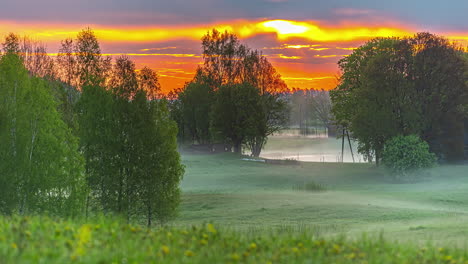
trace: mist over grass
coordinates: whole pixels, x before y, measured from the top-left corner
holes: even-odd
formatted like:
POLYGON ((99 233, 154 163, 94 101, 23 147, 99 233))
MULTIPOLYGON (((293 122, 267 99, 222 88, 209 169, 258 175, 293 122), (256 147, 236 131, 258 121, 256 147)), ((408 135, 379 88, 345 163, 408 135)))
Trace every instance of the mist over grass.
MULTIPOLYGON (((260 156, 265 158, 276 159, 291 159, 310 162, 339 162, 341 159, 341 155, 342 139, 338 139, 333 137, 328 137, 323 134, 307 136, 300 136, 289 133, 282 133, 269 137, 266 145, 260 156)), ((343 161, 346 162, 354 162, 353 161, 348 141, 345 140, 343 161)), ((358 143, 351 141, 355 162, 364 162, 363 157, 357 153, 357 144, 358 143)))
POLYGON ((182 154, 183 162, 186 166, 186 174, 181 186, 183 193, 179 216, 173 224, 177 226, 211 221, 217 224, 246 231, 253 229, 312 229, 317 234, 324 236, 334 236, 345 235, 351 238, 361 237, 363 233, 374 234, 383 233, 387 239, 423 244, 429 242, 442 245, 465 247, 468 227, 468 179, 466 175, 467 165, 444 165, 433 169, 423 177, 411 182, 400 183, 387 179, 385 170, 366 163, 338 163, 308 162, 297 165, 279 165, 240 160, 238 156, 228 153, 216 155, 208 154, 204 155, 182 154), (312 182, 326 187, 324 191, 316 192, 306 192, 294 189, 295 186, 312 182))

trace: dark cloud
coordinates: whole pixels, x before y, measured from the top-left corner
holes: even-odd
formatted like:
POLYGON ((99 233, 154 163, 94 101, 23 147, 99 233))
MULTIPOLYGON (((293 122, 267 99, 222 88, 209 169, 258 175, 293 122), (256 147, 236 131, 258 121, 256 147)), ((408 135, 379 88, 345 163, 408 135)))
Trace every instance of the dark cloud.
POLYGON ((384 14, 389 17, 418 26, 422 29, 447 30, 468 30, 468 23, 466 23, 466 12, 468 8, 468 1, 464 0, 440 1, 418 0, 409 1, 405 0, 380 1, 370 0, 358 0, 354 1, 342 0, 313 1, 309 0, 200 0, 195 1, 179 0, 98 0, 43 0, 39 1, 31 0, 9 0, 1 2, 0 17, 4 20, 31 21, 44 21, 66 23, 101 24, 163 24, 209 23, 237 19, 251 19, 274 18, 301 20, 320 20, 333 22, 345 19, 365 19, 378 13, 380 18, 384 14))

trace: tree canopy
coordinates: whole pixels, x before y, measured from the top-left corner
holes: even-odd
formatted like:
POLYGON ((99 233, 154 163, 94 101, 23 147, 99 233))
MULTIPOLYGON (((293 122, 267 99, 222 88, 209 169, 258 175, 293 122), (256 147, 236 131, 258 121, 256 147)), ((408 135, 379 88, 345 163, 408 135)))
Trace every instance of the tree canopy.
POLYGON ((463 134, 463 110, 468 103, 467 97, 468 91, 464 74, 468 66, 462 58, 460 49, 445 39, 428 33, 419 33, 413 37, 405 38, 380 38, 372 40, 357 49, 350 55, 339 61, 339 66, 343 73, 336 89, 330 92, 333 103, 333 113, 338 124, 345 127, 359 143, 359 151, 369 157, 375 158, 378 165, 385 142, 394 136, 415 134, 420 136, 429 143, 431 150, 444 159, 455 160, 463 158, 463 144, 459 142, 463 134))

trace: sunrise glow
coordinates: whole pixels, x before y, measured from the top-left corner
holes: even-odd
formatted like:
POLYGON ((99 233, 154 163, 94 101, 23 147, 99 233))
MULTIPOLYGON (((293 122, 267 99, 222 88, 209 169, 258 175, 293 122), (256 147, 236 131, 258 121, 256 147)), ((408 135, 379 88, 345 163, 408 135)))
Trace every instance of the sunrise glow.
MULTIPOLYGON (((251 47, 262 51, 279 71, 289 87, 333 89, 336 84, 335 77, 331 77, 339 74, 336 63, 341 58, 349 54, 358 46, 370 39, 377 37, 401 37, 414 34, 418 29, 390 21, 376 25, 368 25, 356 22, 343 22, 335 24, 313 21, 300 21, 276 19, 268 20, 237 20, 200 24, 174 25, 152 25, 130 26, 108 25, 89 25, 103 44, 103 55, 115 57, 125 55, 132 58, 138 67, 148 66, 159 72, 163 89, 167 91, 181 87, 192 78, 196 68, 201 62, 200 38, 211 29, 215 28, 221 31, 228 31, 236 34, 251 47), (267 40, 275 45, 266 46, 261 44, 267 40)), ((55 56, 61 40, 75 37, 85 26, 80 24, 34 23, 20 23, 13 21, 0 21, 0 32, 15 32, 46 43, 49 48, 50 55, 55 56)), ((456 32, 445 36, 464 45, 468 45, 468 33, 456 32)))

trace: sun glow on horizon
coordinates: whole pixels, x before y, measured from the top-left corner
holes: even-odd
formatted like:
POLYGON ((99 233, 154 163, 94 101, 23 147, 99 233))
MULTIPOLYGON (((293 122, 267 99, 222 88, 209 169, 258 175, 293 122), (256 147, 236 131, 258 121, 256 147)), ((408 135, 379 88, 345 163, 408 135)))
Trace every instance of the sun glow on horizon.
MULTIPOLYGON (((149 66, 160 72, 161 83, 166 91, 183 86, 185 82, 190 80, 196 69, 201 63, 201 51, 197 43, 210 30, 214 28, 220 31, 228 31, 237 35, 241 40, 257 44, 257 48, 262 50, 281 74, 289 87, 333 89, 336 84, 336 77, 338 70, 336 63, 340 58, 349 54, 360 45, 366 41, 376 37, 400 37, 413 35, 417 30, 408 26, 390 21, 376 25, 361 23, 339 22, 332 24, 314 21, 299 21, 276 19, 269 20, 241 20, 223 21, 214 23, 179 25, 148 25, 134 26, 112 25, 90 25, 92 29, 103 46, 103 55, 114 56, 126 55, 132 58, 138 67, 149 66), (112 46, 113 50, 106 50, 108 46, 112 46), (265 38, 267 46, 262 45, 265 38), (174 69, 175 64, 178 69, 174 69)), ((36 40, 43 42, 49 46, 58 47, 60 41, 69 38, 73 38, 86 26, 74 24, 54 24, 32 23, 0 20, 0 36, 9 32, 14 32, 21 35, 27 35, 36 40)), ((468 50, 468 32, 439 32, 468 50)), ((48 53, 54 57, 58 53, 48 53)))

